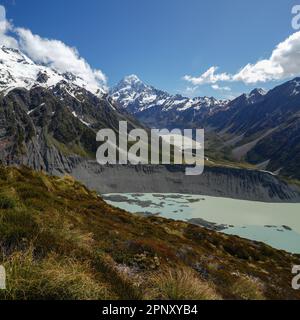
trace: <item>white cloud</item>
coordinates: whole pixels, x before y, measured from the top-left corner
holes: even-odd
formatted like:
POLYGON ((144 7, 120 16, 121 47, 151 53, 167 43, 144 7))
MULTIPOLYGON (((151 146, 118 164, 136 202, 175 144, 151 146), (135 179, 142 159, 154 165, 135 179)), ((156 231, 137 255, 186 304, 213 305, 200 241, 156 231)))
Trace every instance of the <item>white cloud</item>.
POLYGON ((183 79, 196 85, 209 84, 214 84, 221 81, 241 81, 248 84, 253 84, 259 82, 265 82, 273 80, 279 80, 300 75, 300 31, 291 35, 285 40, 277 45, 268 59, 262 59, 253 64, 248 64, 240 69, 236 74, 232 74, 224 73, 216 74, 217 67, 214 66, 210 68, 204 73, 198 77, 193 77, 186 74, 183 79))
POLYGON ((20 49, 28 55, 33 61, 47 65, 60 72, 70 72, 77 76, 79 76, 91 85, 106 84, 106 76, 99 70, 93 70, 87 62, 81 57, 76 49, 68 46, 61 41, 57 40, 51 40, 46 38, 42 38, 38 35, 34 35, 30 30, 22 28, 17 28, 16 32, 19 38, 19 43, 20 49))
POLYGON ((187 86, 185 90, 187 93, 191 93, 190 94, 195 92, 198 88, 198 86, 194 86, 192 87, 188 86, 188 88, 187 86))
POLYGON ((224 87, 217 85, 219 84, 214 84, 210 87, 212 87, 212 89, 220 91, 231 91, 231 88, 227 86, 222 86, 224 87))
POLYGON ((90 65, 79 54, 76 48, 70 47, 61 41, 52 39, 43 38, 38 35, 32 33, 30 30, 22 28, 15 28, 10 22, 6 20, 6 16, 5 7, 0 5, 0 44, 9 47, 18 48, 26 54, 35 62, 49 66, 61 73, 70 72, 84 80, 90 88, 98 88, 100 87, 106 89, 107 78, 101 70, 92 69, 90 65))
POLYGON ((12 26, 10 22, 6 20, 6 11, 4 6, 0 5, 0 45, 3 45, 8 47, 17 48, 18 46, 17 40, 11 36, 7 35, 12 31, 12 26))
POLYGON ((187 81, 192 83, 194 85, 201 85, 206 84, 215 83, 219 81, 226 81, 230 80, 230 76, 228 74, 224 73, 216 74, 218 67, 214 66, 208 69, 208 70, 198 77, 194 77, 187 75, 182 78, 187 81))
POLYGON ((6 19, 6 10, 4 6, 0 5, 0 22, 5 21, 6 19))
POLYGON ((296 32, 290 36, 285 40, 277 45, 277 46, 273 51, 269 59, 261 60, 254 64, 248 64, 243 68, 235 75, 233 76, 233 80, 238 81, 243 81, 247 83, 265 82, 271 80, 277 80, 295 76, 300 74, 300 32, 296 32))

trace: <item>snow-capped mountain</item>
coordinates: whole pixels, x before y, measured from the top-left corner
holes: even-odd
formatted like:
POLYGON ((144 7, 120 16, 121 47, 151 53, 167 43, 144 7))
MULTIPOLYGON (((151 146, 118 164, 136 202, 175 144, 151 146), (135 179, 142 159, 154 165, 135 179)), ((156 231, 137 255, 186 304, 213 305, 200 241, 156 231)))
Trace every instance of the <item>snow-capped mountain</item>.
POLYGON ((29 90, 36 86, 47 88, 55 87, 58 83, 62 82, 67 85, 66 88, 71 91, 78 91, 79 88, 82 88, 97 96, 102 96, 105 92, 105 90, 99 86, 92 85, 86 82, 81 78, 70 73, 61 73, 49 67, 37 64, 19 50, 2 46, 0 49, 0 91, 6 95, 7 93, 16 88, 24 88, 29 90))
POLYGON ((141 128, 140 124, 130 117, 123 110, 119 110, 102 88, 93 86, 71 73, 60 73, 56 70, 35 63, 19 50, 4 47, 0 47, 0 162, 9 165, 23 164, 32 168, 58 174, 71 171, 74 165, 79 162, 88 159, 94 159, 97 148, 96 133, 103 128, 109 128, 117 132, 119 128, 119 121, 127 121, 129 130, 136 127, 141 128))
POLYGON ((162 105, 170 96, 168 93, 158 90, 151 86, 145 84, 135 75, 131 75, 126 77, 118 83, 118 85, 111 89, 111 95, 114 101, 116 101, 124 108, 129 112, 134 114, 140 111, 142 111, 150 107, 154 104, 162 105))
POLYGON ((155 88, 142 82, 136 75, 131 75, 124 78, 118 85, 111 89, 110 93, 113 100, 132 114, 150 126, 169 127, 174 125, 180 127, 186 121, 190 122, 195 118, 200 118, 205 114, 212 114, 221 108, 225 108, 229 101, 227 100, 219 100, 212 97, 203 97, 189 98, 179 95, 172 95, 164 91, 155 88))
POLYGON ((247 98, 249 104, 253 104, 258 102, 261 101, 268 92, 268 91, 265 90, 261 88, 256 88, 249 93, 251 94, 246 94, 246 98, 247 98))
POLYGON ((211 98, 205 97, 199 97, 191 99, 178 95, 172 95, 164 91, 155 88, 142 82, 136 75, 131 75, 126 77, 116 86, 111 90, 111 95, 114 100, 133 113, 141 112, 153 107, 161 106, 161 111, 165 112, 175 108, 178 111, 184 111, 188 109, 193 109, 198 110, 203 107, 208 108, 216 106, 225 106, 228 102, 228 100, 219 100, 212 97, 211 98))

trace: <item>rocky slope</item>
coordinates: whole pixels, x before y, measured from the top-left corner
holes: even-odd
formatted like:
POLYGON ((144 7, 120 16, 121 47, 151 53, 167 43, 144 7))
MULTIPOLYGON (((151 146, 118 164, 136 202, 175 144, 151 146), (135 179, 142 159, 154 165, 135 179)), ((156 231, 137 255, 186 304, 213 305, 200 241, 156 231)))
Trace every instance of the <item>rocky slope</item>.
POLYGON ((5 96, 0 98, 0 158, 3 164, 24 164, 36 169, 50 171, 57 170, 62 173, 70 170, 70 166, 78 158, 94 158, 97 149, 96 132, 101 128, 111 128, 118 132, 119 120, 128 120, 129 128, 133 128, 136 124, 135 120, 116 110, 106 96, 98 98, 82 88, 75 96, 69 95, 64 82, 60 82, 51 89, 36 87, 30 90, 22 89, 14 89, 5 96))
POLYGON ((270 174, 254 170, 213 166, 206 166, 203 174, 199 176, 185 176, 185 167, 181 166, 147 166, 143 165, 139 166, 99 166, 95 161, 84 161, 76 163, 71 172, 72 176, 81 181, 90 188, 102 194, 109 193, 173 193, 196 194, 220 197, 226 197, 245 200, 269 202, 300 202, 300 197, 299 192, 291 187, 285 182, 270 174))
POLYGON ((96 139, 96 132, 102 128, 112 128, 117 133, 120 119, 128 122, 129 130, 135 127, 142 127, 129 114, 117 108, 101 87, 96 88, 70 73, 60 74, 56 71, 45 66, 36 64, 18 50, 0 47, 0 158, 1 162, 8 165, 13 164, 23 164, 39 170, 43 170, 53 173, 60 173, 69 172, 79 158, 94 159, 97 148, 96 139))
POLYGON ((157 217, 145 217, 129 214, 106 204, 96 193, 90 191, 70 177, 59 178, 32 171, 25 168, 8 168, 0 167, 0 228, 1 246, 0 264, 5 266, 7 273, 7 290, 0 290, 0 299, 13 300, 30 300, 141 299, 250 299, 300 299, 300 292, 291 288, 292 266, 299 265, 299 256, 276 250, 262 243, 244 240, 237 237, 222 234, 187 223, 164 219, 157 217))

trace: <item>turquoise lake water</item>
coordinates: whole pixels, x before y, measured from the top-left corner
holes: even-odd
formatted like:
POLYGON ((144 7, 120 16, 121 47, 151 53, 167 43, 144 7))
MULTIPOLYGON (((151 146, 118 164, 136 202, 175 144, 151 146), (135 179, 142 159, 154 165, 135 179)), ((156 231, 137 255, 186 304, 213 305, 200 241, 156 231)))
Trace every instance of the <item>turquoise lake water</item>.
POLYGON ((104 197, 108 203, 115 206, 133 213, 156 215, 176 220, 188 221, 192 219, 202 219, 215 225, 221 232, 236 235, 245 238, 264 242, 275 248, 282 249, 294 253, 300 253, 300 203, 293 204, 287 203, 267 203, 212 197, 197 195, 173 194, 125 194, 106 194, 104 197))

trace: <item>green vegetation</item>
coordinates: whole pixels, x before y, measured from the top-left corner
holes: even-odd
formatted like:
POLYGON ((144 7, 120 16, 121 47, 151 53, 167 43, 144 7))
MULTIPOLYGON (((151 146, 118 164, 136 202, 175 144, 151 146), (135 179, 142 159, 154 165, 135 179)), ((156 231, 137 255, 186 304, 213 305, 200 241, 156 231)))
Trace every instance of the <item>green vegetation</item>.
POLYGON ((66 144, 62 143, 58 141, 53 137, 50 135, 46 135, 46 140, 48 144, 49 147, 53 146, 58 150, 65 156, 79 155, 79 156, 88 158, 92 159, 96 157, 95 156, 92 152, 87 151, 83 146, 82 148, 80 141, 70 142, 72 143, 66 144))
POLYGON ((0 167, 0 263, 6 267, 7 277, 7 290, 0 291, 0 299, 187 299, 300 299, 300 292, 291 289, 291 269, 293 264, 300 264, 300 258, 272 248, 264 244, 245 240, 237 237, 225 235, 183 222, 179 222, 156 217, 145 217, 134 215, 108 205, 94 192, 89 190, 69 176, 61 178, 49 176, 41 172, 34 172, 27 168, 12 168, 0 167))
POLYGON ((212 167, 227 167, 239 169, 255 170, 255 166, 250 164, 246 162, 228 161, 230 160, 218 159, 210 158, 207 160, 205 160, 205 166, 212 167))
POLYGON ((300 180, 298 179, 294 179, 282 176, 279 176, 280 179, 290 185, 295 187, 297 191, 298 189, 300 192, 300 180))

